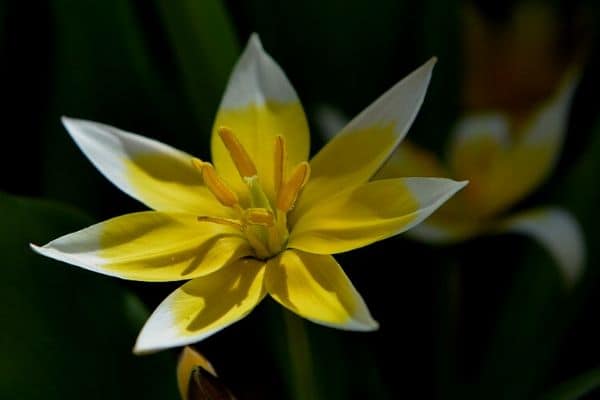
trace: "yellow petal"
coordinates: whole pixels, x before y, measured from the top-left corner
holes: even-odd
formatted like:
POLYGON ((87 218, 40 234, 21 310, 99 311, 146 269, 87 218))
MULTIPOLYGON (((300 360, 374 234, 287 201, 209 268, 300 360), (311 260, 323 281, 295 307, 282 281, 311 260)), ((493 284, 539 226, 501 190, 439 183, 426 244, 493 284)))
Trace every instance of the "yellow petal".
POLYGON ((556 261, 567 284, 572 286, 582 274, 584 269, 585 249, 585 240, 580 226, 573 216, 566 211, 558 208, 542 208, 521 213, 511 217, 499 224, 498 231, 513 232, 527 235, 538 241, 552 256, 556 261))
POLYGON ((121 190, 153 209, 160 211, 186 212, 198 215, 229 215, 229 210, 218 203, 203 184, 201 177, 191 164, 192 156, 162 143, 106 125, 89 121, 66 118, 62 118, 63 124, 79 147, 99 171, 121 190))
POLYGON ((371 316, 362 298, 333 257, 306 253, 294 250, 289 250, 284 252, 278 257, 269 261, 265 281, 268 292, 277 301, 290 310, 303 317, 320 324, 346 330, 367 331, 378 329, 378 324, 371 316))
POLYGON ((569 108, 577 79, 571 71, 556 95, 542 106, 524 123, 519 124, 500 115, 467 117, 458 127, 450 155, 450 163, 459 179, 468 179, 472 182, 467 189, 465 195, 472 206, 473 212, 482 215, 489 215, 501 211, 527 195, 541 183, 551 170, 561 149, 564 138, 569 108))
POLYGON ((213 375, 216 376, 216 372, 210 362, 201 354, 189 346, 186 346, 181 353, 177 366, 177 378, 179 391, 182 399, 188 399, 188 389, 193 369, 199 366, 213 375))
POLYGON ((140 334, 134 349, 134 353, 145 353, 198 342, 245 317, 262 299, 266 293, 264 288, 263 281, 265 268, 263 263, 253 259, 241 259, 224 268, 209 275, 194 279, 176 290, 162 302, 147 321, 140 334))
POLYGON ((274 156, 276 136, 283 136, 287 145, 288 168, 294 167, 297 163, 307 160, 309 149, 309 133, 305 114, 295 91, 282 70, 270 56, 264 51, 257 35, 253 35, 232 73, 214 124, 212 139, 212 160, 220 175, 241 194, 246 194, 245 185, 218 133, 219 127, 226 127, 235 135, 256 166, 261 183, 266 189, 267 195, 274 199, 274 156))
POLYGON ((293 221, 313 206, 316 201, 350 187, 355 187, 368 181, 382 165, 406 134, 414 119, 423 101, 430 78, 435 59, 431 59, 426 63, 394 86, 356 117, 311 160, 311 178, 298 201, 295 212, 290 216, 293 221))
POLYGON ((381 168, 376 174, 374 179, 387 179, 405 177, 449 177, 449 172, 444 169, 434 154, 407 141, 403 141, 381 168))
POLYGON ((288 247, 319 254, 332 254, 352 250, 403 232, 425 219, 455 193, 467 183, 438 178, 400 178, 394 179, 373 181, 320 202, 304 214, 291 229, 288 247))
POLYGON ((194 215, 155 212, 149 211, 120 216, 59 238, 41 247, 33 246, 34 250, 48 257, 100 273, 125 279, 145 281, 169 281, 184 280, 208 274, 235 260, 251 254, 251 249, 245 239, 232 228, 218 224, 198 222, 194 215))
POLYGON ((480 175, 484 175, 497 160, 501 158, 511 145, 511 139, 509 131, 509 122, 504 115, 496 113, 480 114, 466 117, 459 121, 453 135, 450 150, 450 164, 455 174, 460 178, 468 177, 473 180, 480 175))

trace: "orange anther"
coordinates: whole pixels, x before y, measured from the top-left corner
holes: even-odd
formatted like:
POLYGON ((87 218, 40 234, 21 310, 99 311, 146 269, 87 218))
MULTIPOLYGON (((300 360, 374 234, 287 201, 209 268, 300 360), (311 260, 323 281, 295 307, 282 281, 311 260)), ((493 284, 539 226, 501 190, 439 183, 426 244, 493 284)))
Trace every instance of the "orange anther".
POLYGON ((200 171, 205 184, 207 187, 220 203, 228 207, 234 207, 239 204, 239 200, 235 192, 233 192, 217 174, 213 166, 209 163, 194 158, 191 163, 200 171))
POLYGON ((257 170, 249 155, 246 151, 233 132, 228 127, 219 127, 218 130, 220 137, 228 151, 241 177, 245 178, 255 176, 257 175, 257 170))
POLYGON ((306 162, 302 162, 296 166, 291 175, 290 179, 282 186, 277 198, 277 208, 283 212, 287 212, 292 209, 302 189, 308 180, 310 173, 310 165, 306 162))
POLYGON ((285 140, 283 136, 279 135, 275 137, 274 156, 274 187, 276 195, 278 194, 284 181, 285 177, 285 164, 287 156, 286 151, 285 140))

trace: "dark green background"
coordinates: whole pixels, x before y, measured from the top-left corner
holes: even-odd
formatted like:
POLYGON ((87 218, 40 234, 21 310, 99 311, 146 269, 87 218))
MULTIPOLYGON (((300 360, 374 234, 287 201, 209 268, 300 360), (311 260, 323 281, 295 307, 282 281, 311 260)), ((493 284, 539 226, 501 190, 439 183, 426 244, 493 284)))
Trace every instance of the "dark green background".
MULTIPOLYGON (((462 50, 459 39, 464 3, 456 0, 393 1, 304 1, 132 0, 52 0, 38 2, 0 1, 0 93, 2 97, 0 186, 0 251, 0 322, 0 399, 175 399, 175 350, 148 357, 134 357, 129 351, 146 316, 176 285, 123 282, 45 259, 30 252, 28 242, 40 243, 108 217, 144 209, 105 180, 78 150, 59 123, 60 115, 92 119, 149 136, 206 158, 210 127, 231 68, 251 32, 258 32, 267 51, 279 62, 300 94, 312 126, 313 153, 323 144, 313 118, 318 105, 331 104, 353 116, 380 94, 432 55, 439 58, 428 95, 409 138, 442 154, 447 135, 460 112, 462 50)), ((268 398, 373 399, 419 398, 450 399, 573 399, 600 381, 600 362, 598 308, 600 304, 600 221, 596 210, 600 200, 600 118, 597 93, 599 64, 594 1, 554 1, 566 27, 583 11, 590 27, 570 40, 590 42, 582 79, 574 100, 564 152, 550 180, 515 208, 554 203, 573 211, 583 227, 589 251, 586 274, 572 292, 564 290, 552 259, 531 240, 517 236, 485 237, 452 247, 437 248, 397 238, 338 257, 382 327, 377 333, 350 333, 324 328, 295 318, 268 300, 246 319, 197 345, 240 399, 268 398)), ((482 1, 477 4, 492 24, 500 25, 509 17, 514 1, 496 7, 482 1)))

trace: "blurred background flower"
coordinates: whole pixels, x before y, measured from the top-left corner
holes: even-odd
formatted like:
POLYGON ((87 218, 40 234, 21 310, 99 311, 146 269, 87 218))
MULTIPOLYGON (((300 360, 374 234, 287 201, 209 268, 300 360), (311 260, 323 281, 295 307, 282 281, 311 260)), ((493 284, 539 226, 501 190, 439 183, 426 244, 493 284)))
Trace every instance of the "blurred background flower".
MULTIPOLYGON (((595 93, 598 83, 598 9, 593 1, 470 3, 455 1, 306 1, 291 3, 263 0, 242 2, 209 0, 156 1, 112 0, 99 1, 53 0, 36 5, 8 0, 0 2, 0 38, 5 156, 0 159, 3 267, 1 317, 3 322, 0 397, 24 399, 178 398, 176 379, 176 351, 141 357, 131 356, 131 345, 148 312, 175 287, 169 284, 143 285, 97 276, 36 257, 27 247, 28 242, 40 243, 114 215, 144 209, 109 184, 82 158, 58 122, 61 114, 96 120, 146 134, 207 159, 211 125, 230 71, 246 38, 255 30, 301 94, 309 116, 319 104, 331 104, 347 115, 354 115, 395 82, 434 54, 439 59, 422 110, 410 132, 414 143, 441 157, 449 134, 465 111, 510 110, 511 115, 525 115, 554 93, 566 70, 577 61, 582 73, 572 99, 562 151, 554 169, 542 185, 519 201, 518 210, 552 203, 570 211, 580 223, 589 249, 585 272, 571 291, 566 291, 551 257, 534 243, 511 235, 479 237, 455 246, 439 248, 399 238, 342 255, 338 258, 380 322, 381 330, 367 336, 312 326, 267 301, 241 323, 203 342, 202 349, 239 399, 317 398, 332 399, 414 397, 448 399, 489 399, 574 398, 597 384, 599 364, 597 307, 600 302, 600 251, 595 244, 600 234, 596 208, 600 195, 600 121, 595 93)), ((322 146, 313 128, 312 153, 322 146)))
MULTIPOLYGON (((506 210, 527 196, 541 184, 551 171, 562 149, 572 96, 579 78, 577 73, 570 69, 557 89, 527 115, 522 113, 516 115, 509 110, 465 111, 466 115, 459 119, 450 137, 447 164, 437 159, 434 154, 407 141, 402 143, 378 172, 377 179, 417 176, 450 176, 469 181, 469 185, 449 201, 430 218, 406 234, 429 243, 453 243, 470 239, 477 235, 509 232, 520 233, 530 236, 544 246, 554 258, 568 286, 574 284, 581 274, 584 266, 585 248, 583 235, 579 224, 568 211, 561 208, 547 206, 519 212, 515 215, 506 215, 506 210)), ((345 118, 330 107, 325 107, 320 110, 319 124, 328 137, 334 137, 339 126, 343 125, 345 118)))

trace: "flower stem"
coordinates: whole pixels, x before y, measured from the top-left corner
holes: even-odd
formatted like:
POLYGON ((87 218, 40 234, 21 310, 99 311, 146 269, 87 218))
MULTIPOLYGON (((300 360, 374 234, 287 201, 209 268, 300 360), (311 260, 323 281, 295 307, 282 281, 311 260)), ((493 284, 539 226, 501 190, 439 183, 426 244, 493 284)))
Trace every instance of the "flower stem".
POLYGON ((315 383, 312 358, 309 340, 306 329, 305 321, 287 310, 283 309, 289 356, 291 364, 290 373, 290 379, 293 392, 293 398, 297 400, 310 400, 318 398, 315 383))

